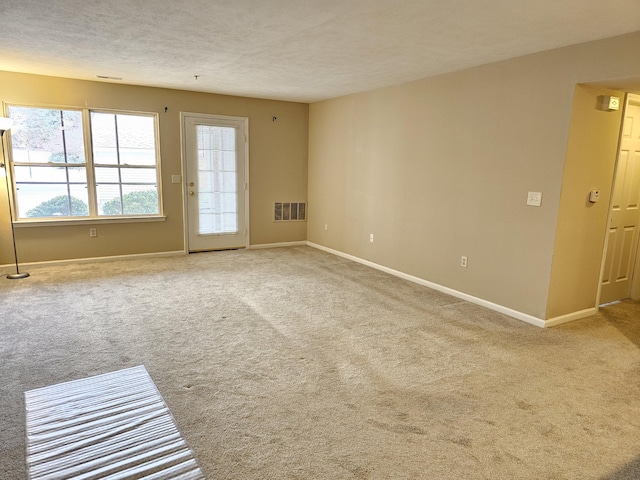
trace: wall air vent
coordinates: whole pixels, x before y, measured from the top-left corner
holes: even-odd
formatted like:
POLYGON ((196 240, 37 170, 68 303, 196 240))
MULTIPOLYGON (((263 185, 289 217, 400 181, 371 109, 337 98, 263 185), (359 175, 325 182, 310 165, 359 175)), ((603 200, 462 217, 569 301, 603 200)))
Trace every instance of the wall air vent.
POLYGON ((307 210, 307 206, 306 202, 275 202, 274 207, 274 221, 278 222, 283 221, 306 221, 307 210))

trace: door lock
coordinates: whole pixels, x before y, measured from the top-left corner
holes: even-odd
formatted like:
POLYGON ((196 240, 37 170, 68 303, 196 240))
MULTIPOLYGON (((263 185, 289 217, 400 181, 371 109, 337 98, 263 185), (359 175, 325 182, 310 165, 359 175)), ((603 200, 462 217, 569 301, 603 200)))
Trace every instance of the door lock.
POLYGON ((190 191, 189 194, 190 196, 194 196, 195 193, 192 191, 190 191))

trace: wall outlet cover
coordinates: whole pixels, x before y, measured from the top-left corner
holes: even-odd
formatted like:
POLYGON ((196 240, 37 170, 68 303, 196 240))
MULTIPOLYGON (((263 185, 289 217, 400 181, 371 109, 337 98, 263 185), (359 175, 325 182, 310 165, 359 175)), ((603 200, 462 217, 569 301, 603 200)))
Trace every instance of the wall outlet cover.
POLYGON ((537 206, 537 207, 541 206, 542 196, 542 192, 528 192, 527 201, 527 205, 530 206, 537 206))

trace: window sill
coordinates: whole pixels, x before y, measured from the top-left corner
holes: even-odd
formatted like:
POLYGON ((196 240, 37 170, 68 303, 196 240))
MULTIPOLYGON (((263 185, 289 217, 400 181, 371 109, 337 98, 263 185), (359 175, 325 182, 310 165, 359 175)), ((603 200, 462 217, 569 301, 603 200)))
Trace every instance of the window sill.
POLYGON ((59 226, 80 225, 110 224, 125 223, 162 222, 166 220, 166 216, 122 216, 124 217, 104 218, 84 218, 72 219, 30 220, 19 220, 13 222, 14 227, 18 228, 59 226))

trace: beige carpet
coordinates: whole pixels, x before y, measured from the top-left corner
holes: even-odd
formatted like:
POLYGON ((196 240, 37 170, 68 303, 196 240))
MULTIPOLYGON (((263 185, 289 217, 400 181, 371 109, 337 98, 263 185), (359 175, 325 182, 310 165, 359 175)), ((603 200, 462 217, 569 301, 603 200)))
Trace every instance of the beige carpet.
POLYGON ((178 257, 27 269, 33 276, 16 282, 0 278, 0 479, 13 480, 26 478, 24 391, 142 364, 146 366, 208 479, 640 479, 640 305, 630 301, 608 308, 594 318, 544 330, 308 247, 264 250, 209 253, 178 257))

